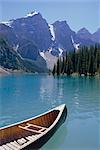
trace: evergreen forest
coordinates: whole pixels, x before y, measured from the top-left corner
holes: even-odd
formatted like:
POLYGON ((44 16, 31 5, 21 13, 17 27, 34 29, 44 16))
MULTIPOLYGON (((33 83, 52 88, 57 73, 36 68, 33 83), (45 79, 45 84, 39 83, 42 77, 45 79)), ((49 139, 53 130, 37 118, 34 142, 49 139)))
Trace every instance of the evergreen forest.
POLYGON ((71 75, 75 73, 81 76, 81 75, 85 76, 89 75, 90 76, 100 75, 100 45, 97 45, 88 47, 85 46, 81 48, 77 51, 66 52, 66 55, 62 57, 59 57, 57 63, 56 65, 55 63, 52 73, 54 75, 58 75, 56 76, 63 75, 71 75))

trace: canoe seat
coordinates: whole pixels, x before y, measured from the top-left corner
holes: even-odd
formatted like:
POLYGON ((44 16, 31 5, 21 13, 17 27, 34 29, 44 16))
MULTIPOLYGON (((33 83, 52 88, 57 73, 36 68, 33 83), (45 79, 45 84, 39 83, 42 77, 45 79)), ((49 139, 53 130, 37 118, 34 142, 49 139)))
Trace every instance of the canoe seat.
POLYGON ((39 129, 40 132, 44 131, 48 128, 41 126, 29 123, 26 124, 29 126, 31 126, 35 128, 39 129))
POLYGON ((19 125, 18 127, 25 130, 33 132, 37 134, 40 134, 46 130, 47 128, 33 124, 27 123, 26 126, 23 126, 19 125))
POLYGON ((24 126, 17 126, 20 128, 25 130, 30 131, 37 134, 41 134, 43 132, 36 131, 38 130, 31 129, 27 126, 23 127, 24 126))

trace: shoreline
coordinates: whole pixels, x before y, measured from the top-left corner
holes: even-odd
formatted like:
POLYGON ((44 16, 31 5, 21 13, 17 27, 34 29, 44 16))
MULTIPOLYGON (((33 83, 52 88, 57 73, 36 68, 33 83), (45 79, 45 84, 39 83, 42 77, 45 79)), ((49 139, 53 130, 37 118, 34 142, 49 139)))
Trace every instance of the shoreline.
POLYGON ((25 73, 27 73, 22 70, 13 70, 0 67, 0 75, 6 75, 15 74, 13 73, 17 74, 21 73, 19 74, 25 73))
POLYGON ((78 73, 73 73, 69 75, 65 74, 56 75, 58 74, 56 74, 51 76, 60 77, 64 77, 62 76, 66 77, 96 77, 100 78, 100 74, 98 73, 94 74, 96 75, 91 75, 87 74, 87 76, 86 76, 83 74, 79 75, 78 73))
MULTIPOLYGON (((5 75, 18 74, 38 74, 36 75, 41 74, 46 74, 44 73, 40 73, 34 72, 36 73, 29 72, 25 72, 22 70, 15 70, 7 69, 0 67, 0 75, 5 75)), ((93 76, 89 75, 88 73, 87 76, 83 75, 85 74, 80 75, 77 73, 71 73, 73 74, 69 75, 69 77, 94 77, 100 78, 100 74, 98 73, 97 73, 93 76)), ((64 74, 58 75, 60 76, 56 75, 52 75, 52 73, 46 73, 50 76, 63 77, 63 76, 68 77, 68 75, 64 74)))
POLYGON ((1 75, 10 74, 10 72, 1 67, 0 68, 0 73, 1 75))

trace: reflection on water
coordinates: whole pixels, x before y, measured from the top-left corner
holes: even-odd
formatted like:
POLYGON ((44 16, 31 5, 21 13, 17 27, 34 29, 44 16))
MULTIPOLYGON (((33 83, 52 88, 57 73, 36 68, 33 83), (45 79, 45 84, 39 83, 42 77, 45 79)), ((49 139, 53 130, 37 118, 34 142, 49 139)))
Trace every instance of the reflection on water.
MULTIPOLYGON (((50 145, 48 148, 48 150, 58 150, 59 148, 62 144, 62 142, 65 143, 66 141, 67 132, 67 128, 64 124, 61 129, 60 127, 59 129, 54 135, 52 138, 53 139, 49 141, 49 145, 50 145), (55 138, 56 140, 58 142, 55 142, 55 138)), ((43 148, 43 150, 47 150, 48 143, 46 143, 46 144, 43 148)))
POLYGON ((46 77, 41 79, 40 90, 40 97, 43 104, 44 102, 47 106, 49 103, 50 107, 52 107, 50 106, 55 107, 56 105, 60 105, 62 103, 63 95, 63 88, 62 84, 56 83, 58 82, 51 77, 47 76, 46 77), (59 86, 60 84, 60 88, 59 86))
POLYGON ((30 75, 15 75, 11 76, 0 76, 0 126, 4 126, 24 119, 31 117, 46 111, 51 108, 64 103, 67 105, 68 110, 68 114, 66 122, 56 133, 42 149, 43 150, 51 149, 58 150, 66 149, 71 150, 76 150, 74 149, 81 150, 85 150, 89 149, 98 150, 99 146, 99 139, 100 139, 99 135, 100 113, 100 79, 95 78, 83 77, 77 78, 79 77, 58 77, 60 78, 50 76, 30 75), (77 134, 77 139, 76 137, 77 134))

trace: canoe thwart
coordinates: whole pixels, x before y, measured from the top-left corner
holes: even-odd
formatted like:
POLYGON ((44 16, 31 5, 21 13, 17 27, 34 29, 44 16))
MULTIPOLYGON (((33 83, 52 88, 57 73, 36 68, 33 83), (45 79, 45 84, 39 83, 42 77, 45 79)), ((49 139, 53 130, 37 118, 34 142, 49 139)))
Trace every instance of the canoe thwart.
POLYGON ((47 129, 47 128, 39 125, 27 123, 27 125, 35 127, 41 129, 47 129))
POLYGON ((29 126, 23 126, 25 127, 21 126, 17 126, 20 128, 34 133, 41 134, 42 132, 32 129, 29 128, 29 126))

